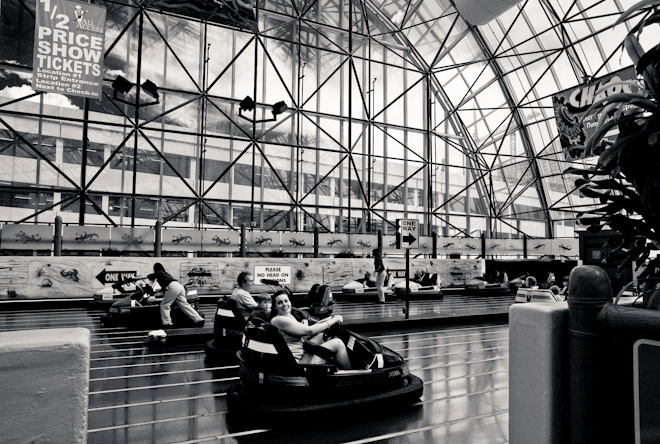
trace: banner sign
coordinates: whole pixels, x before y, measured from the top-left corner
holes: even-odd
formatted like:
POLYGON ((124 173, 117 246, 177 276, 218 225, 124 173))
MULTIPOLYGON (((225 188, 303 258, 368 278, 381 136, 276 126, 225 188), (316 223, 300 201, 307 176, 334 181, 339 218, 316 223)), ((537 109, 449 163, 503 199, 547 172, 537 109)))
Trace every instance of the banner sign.
POLYGON ((556 238, 551 240, 551 251, 555 256, 578 257, 579 255, 579 239, 573 238, 556 238))
POLYGON ((34 90, 95 99, 101 99, 103 82, 103 62, 105 34, 106 8, 86 3, 79 3, 68 0, 38 0, 36 6, 35 35, 33 62, 34 71, 31 85, 34 90))
MULTIPOLYGON (((553 97, 553 104, 556 122, 562 147, 567 161, 599 155, 602 152, 585 152, 584 143, 594 134, 603 109, 599 108, 587 115, 584 114, 592 104, 613 94, 639 92, 639 89, 626 85, 614 85, 617 82, 636 79, 635 67, 630 67, 590 81, 586 84, 560 92, 553 97), (597 95, 596 91, 611 83, 614 84, 597 95)), ((603 140, 610 143, 614 142, 618 133, 617 129, 612 129, 603 140)), ((623 111, 627 114, 638 108, 630 105, 623 111)))
POLYGON ((348 243, 348 234, 326 233, 319 233, 319 252, 326 254, 332 254, 343 253, 347 251, 349 246, 348 243))
POLYGON ((180 228, 164 228, 162 231, 161 243, 163 251, 200 251, 202 242, 202 232, 199 230, 180 228))
POLYGON ((54 231, 52 226, 37 225, 29 224, 6 224, 2 226, 1 241, 3 249, 22 250, 49 250, 53 247, 54 231))
POLYGON ((314 253, 314 233, 289 233, 283 232, 280 240, 282 251, 293 253, 314 253))
POLYGON ((70 226, 62 226, 62 250, 101 250, 110 248, 110 227, 92 227, 70 226))
POLYGON ((506 255, 510 256, 515 255, 524 255, 524 239, 486 239, 486 254, 495 256, 500 255, 506 255))
POLYGON ((206 230, 202 232, 202 247, 203 251, 212 252, 236 252, 240 250, 241 243, 240 232, 238 231, 222 230, 206 230))
POLYGON ((249 252, 271 252, 280 250, 280 232, 258 231, 246 231, 246 247, 249 252))
POLYGON ((139 251, 148 252, 153 251, 155 239, 155 231, 151 228, 125 227, 111 227, 111 248, 122 251, 139 251))
POLYGON ((372 254, 373 249, 378 248, 378 239, 376 235, 364 234, 357 233, 350 235, 349 244, 351 251, 356 254, 372 254))
MULTIPOLYGON (((441 255, 457 254, 461 252, 461 238, 451 238, 439 237, 437 243, 438 241, 438 254, 441 255)), ((478 245, 479 241, 477 238, 475 244, 478 245)), ((480 245, 477 253, 478 255, 480 252, 480 245)), ((475 240, 473 239, 469 239, 468 241, 475 240)), ((471 253, 468 251, 464 253, 471 253)))

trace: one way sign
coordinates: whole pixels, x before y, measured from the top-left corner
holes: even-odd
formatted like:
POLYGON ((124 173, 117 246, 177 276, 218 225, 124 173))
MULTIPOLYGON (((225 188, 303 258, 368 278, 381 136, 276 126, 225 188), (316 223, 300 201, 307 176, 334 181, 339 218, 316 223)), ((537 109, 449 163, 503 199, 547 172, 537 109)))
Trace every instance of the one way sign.
POLYGON ((399 249, 419 249, 419 221, 416 219, 399 219, 398 224, 400 232, 400 238, 399 249))

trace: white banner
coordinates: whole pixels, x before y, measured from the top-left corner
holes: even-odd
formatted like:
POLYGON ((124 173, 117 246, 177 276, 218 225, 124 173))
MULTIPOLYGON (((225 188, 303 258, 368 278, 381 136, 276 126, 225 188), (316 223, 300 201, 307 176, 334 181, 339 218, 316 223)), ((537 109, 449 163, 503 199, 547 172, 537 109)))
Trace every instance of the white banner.
POLYGON ((281 234, 281 248, 283 252, 300 253, 312 253, 314 250, 314 233, 289 233, 285 232, 281 234))
POLYGON ((240 250, 241 243, 240 232, 231 230, 204 230, 202 234, 203 251, 214 252, 236 252, 240 250))
POLYGON ((171 228, 163 228, 161 239, 161 247, 163 251, 200 251, 202 239, 202 232, 194 229, 178 228, 171 228))
POLYGON ((29 250, 50 250, 53 244, 54 232, 52 226, 25 224, 6 224, 2 226, 1 241, 2 249, 29 250))
POLYGON ((329 253, 343 253, 347 251, 349 247, 348 242, 348 234, 324 233, 319 233, 319 249, 320 253, 328 254, 329 253))
POLYGON ((270 252, 279 251, 280 247, 280 232, 258 231, 246 231, 246 247, 249 252, 270 252))
POLYGON ((154 250, 155 236, 154 229, 150 228, 136 227, 111 227, 111 248, 122 251, 139 251, 150 252, 154 250))
POLYGON ((110 228, 106 227, 62 226, 62 250, 99 250, 108 249, 110 245, 110 228))
POLYGON ((353 253, 358 254, 372 254, 372 250, 378 247, 378 240, 376 235, 368 234, 350 234, 350 249, 353 253))

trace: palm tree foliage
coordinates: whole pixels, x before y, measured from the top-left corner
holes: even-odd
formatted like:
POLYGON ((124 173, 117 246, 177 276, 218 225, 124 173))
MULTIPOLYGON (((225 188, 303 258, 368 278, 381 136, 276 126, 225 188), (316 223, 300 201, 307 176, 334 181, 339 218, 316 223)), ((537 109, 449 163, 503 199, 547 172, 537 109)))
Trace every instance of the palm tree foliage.
MULTIPOLYGON (((597 130, 586 142, 585 150, 603 151, 594 167, 586 169, 568 168, 565 173, 582 175, 574 183, 583 195, 597 199, 599 203, 596 208, 578 214, 579 223, 588 226, 588 232, 597 233, 607 226, 618 233, 606 243, 613 248, 604 261, 617 264, 619 271, 632 265, 637 269, 653 256, 638 278, 660 277, 660 257, 650 254, 660 249, 660 146, 659 140, 660 126, 660 43, 653 41, 654 47, 645 53, 640 43, 641 34, 646 27, 660 23, 659 0, 646 0, 638 3, 623 14, 618 20, 617 25, 636 15, 640 17, 639 23, 630 30, 622 44, 635 64, 639 83, 633 82, 638 88, 636 92, 624 92, 612 95, 594 103, 585 115, 597 109, 603 108, 597 130), (604 140, 605 134, 618 127, 618 134, 613 145, 604 140)), ((632 82, 620 82, 630 87, 632 82)), ((653 36, 657 38, 658 34, 655 28, 653 36)))

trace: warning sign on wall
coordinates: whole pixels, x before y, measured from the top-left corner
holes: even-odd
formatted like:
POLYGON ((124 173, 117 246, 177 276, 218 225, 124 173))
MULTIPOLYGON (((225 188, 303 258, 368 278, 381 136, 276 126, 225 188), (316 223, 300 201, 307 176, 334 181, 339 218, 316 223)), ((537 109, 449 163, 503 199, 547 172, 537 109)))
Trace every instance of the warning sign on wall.
POLYGON ((255 283, 259 284, 262 279, 268 279, 277 280, 281 284, 291 284, 291 266, 255 266, 254 277, 255 275, 255 283))

